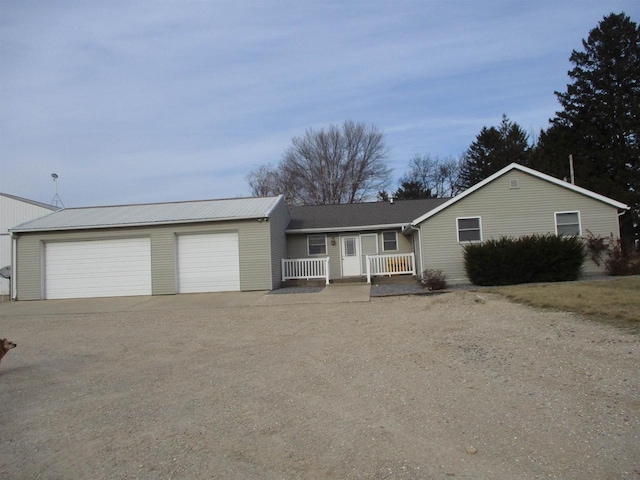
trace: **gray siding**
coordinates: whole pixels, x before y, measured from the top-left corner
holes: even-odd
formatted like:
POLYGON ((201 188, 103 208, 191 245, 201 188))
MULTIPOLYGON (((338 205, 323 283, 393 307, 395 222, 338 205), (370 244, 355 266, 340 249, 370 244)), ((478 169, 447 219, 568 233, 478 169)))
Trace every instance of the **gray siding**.
POLYGON ((413 233, 410 238, 412 242, 415 255, 415 261, 416 275, 419 279, 422 275, 422 271, 421 267, 422 263, 421 259, 420 242, 420 231, 413 233))
POLYGON ((237 221, 160 226, 84 230, 61 232, 37 232, 20 234, 18 238, 17 284, 19 300, 32 300, 41 298, 41 286, 43 261, 41 251, 42 242, 53 241, 65 241, 119 238, 137 236, 145 236, 151 239, 152 289, 153 295, 176 294, 175 236, 179 234, 194 233, 238 232, 240 253, 240 272, 241 290, 271 290, 271 264, 269 222, 259 222, 255 220, 237 221))
POLYGON ((40 273, 41 269, 41 243, 38 241, 30 241, 24 242, 18 241, 16 249, 17 251, 17 271, 16 273, 17 279, 15 279, 18 290, 18 299, 24 298, 27 299, 41 299, 42 286, 40 273))
POLYGON ((269 219, 271 239, 271 269, 272 281, 271 289, 280 288, 282 279, 282 259, 287 257, 287 243, 285 231, 290 221, 290 217, 288 208, 283 197, 272 211, 269 219))
POLYGON ((171 231, 154 231, 149 233, 151 238, 152 279, 152 291, 154 295, 172 294, 177 293, 177 275, 176 268, 177 264, 175 256, 176 248, 176 241, 175 234, 171 231))
POLYGON ((378 240, 379 244, 378 248, 379 254, 383 255, 386 254, 402 254, 409 253, 413 252, 413 248, 411 238, 404 235, 399 231, 397 231, 397 241, 398 249, 395 251, 383 251, 383 232, 378 232, 378 240))
POLYGON ((259 223, 256 219, 246 222, 242 222, 242 229, 240 226, 241 222, 236 223, 238 225, 240 256, 240 282, 242 291, 261 290, 271 290, 271 261, 269 223, 264 221, 259 223))
MULTIPOLYGON (((327 257, 329 255, 330 279, 342 278, 341 253, 340 248, 341 239, 339 234, 331 234, 327 236, 327 257), (335 245, 332 245, 332 239, 335 239, 335 245)), ((306 247, 306 239, 305 241, 305 249, 306 247)))
POLYGON ((378 236, 377 234, 370 234, 368 235, 364 234, 360 236, 361 249, 360 253, 361 257, 361 263, 360 267, 362 272, 366 273, 366 257, 369 255, 376 255, 379 253, 378 236))
POLYGON ((327 248, 327 255, 308 255, 307 240, 308 234, 289 234, 286 236, 287 246, 287 258, 324 258, 329 256, 329 267, 330 279, 341 278, 340 252, 340 248, 339 244, 340 240, 339 234, 326 234, 327 248), (336 245, 331 245, 331 237, 335 238, 336 245))
MULTIPOLYGON (((420 226, 422 245, 423 265, 425 269, 442 269, 446 275, 449 283, 467 283, 468 279, 464 269, 462 247, 457 241, 457 229, 456 218, 480 216, 482 225, 482 240, 506 236, 516 237, 536 233, 540 234, 555 233, 555 212, 564 211, 579 211, 583 236, 589 229, 593 234, 606 236, 612 234, 619 236, 617 209, 602 202, 558 186, 520 171, 511 171, 475 192, 423 222, 420 226), (519 188, 511 189, 509 183, 513 179, 519 179, 519 188)), ((584 273, 589 274, 601 273, 605 270, 589 260, 585 262, 584 273)))

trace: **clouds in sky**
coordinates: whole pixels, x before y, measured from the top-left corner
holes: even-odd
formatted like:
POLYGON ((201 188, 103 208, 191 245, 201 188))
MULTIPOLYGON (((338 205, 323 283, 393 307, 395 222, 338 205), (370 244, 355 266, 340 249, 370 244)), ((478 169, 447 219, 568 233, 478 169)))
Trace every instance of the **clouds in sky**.
POLYGON ((310 127, 317 128, 349 119, 375 124, 385 132, 395 177, 400 176, 415 153, 454 157, 465 151, 483 126, 498 125, 503 112, 535 135, 559 107, 552 92, 566 88, 569 55, 607 13, 625 11, 637 23, 640 9, 635 1, 515 2, 491 1, 432 2, 428 1, 156 1, 111 2, 3 0, 0 6, 0 191, 50 203, 54 190, 49 173, 58 172, 60 194, 66 206, 75 206, 245 196, 251 194, 243 177, 259 164, 277 163, 293 137, 310 127))

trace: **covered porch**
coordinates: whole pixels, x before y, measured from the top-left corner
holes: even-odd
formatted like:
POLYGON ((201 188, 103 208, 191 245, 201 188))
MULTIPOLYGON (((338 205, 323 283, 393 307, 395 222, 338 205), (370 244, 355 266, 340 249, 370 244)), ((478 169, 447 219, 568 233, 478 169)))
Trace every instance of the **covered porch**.
POLYGON ((365 281, 370 284, 373 277, 412 276, 417 276, 415 254, 411 253, 374 255, 363 255, 364 274, 347 276, 331 276, 330 257, 282 259, 282 282, 288 282, 295 280, 321 280, 326 284, 330 284, 330 279, 339 280, 352 279, 356 281, 365 281))

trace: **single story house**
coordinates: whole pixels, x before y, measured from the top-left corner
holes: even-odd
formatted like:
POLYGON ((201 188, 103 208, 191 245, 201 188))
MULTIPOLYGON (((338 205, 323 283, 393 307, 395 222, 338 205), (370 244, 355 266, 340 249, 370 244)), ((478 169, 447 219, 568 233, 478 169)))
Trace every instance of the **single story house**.
MULTIPOLYGON (((9 227, 35 219, 51 213, 59 209, 58 207, 31 200, 13 195, 0 192, 0 268, 12 265, 11 246, 9 227)), ((0 295, 9 295, 9 290, 10 280, 0 277, 0 295)))
MULTIPOLYGON (((323 278, 327 281, 348 278, 368 279, 377 275, 410 274, 419 275, 426 269, 442 269, 449 283, 467 283, 463 262, 463 246, 468 242, 478 242, 486 239, 531 234, 586 235, 619 236, 619 216, 629 208, 622 203, 514 163, 453 198, 381 202, 341 205, 286 207, 283 197, 249 198, 156 204, 66 209, 10 229, 13 238, 15 287, 11 297, 18 300, 128 295, 154 295, 196 292, 276 289, 287 279, 323 278)), ((603 267, 588 260, 584 274, 602 273, 603 267)))
MULTIPOLYGON (((513 163, 453 198, 445 199, 412 200, 363 204, 296 207, 291 208, 291 222, 287 230, 287 251, 290 257, 300 258, 329 257, 329 279, 367 275, 367 264, 372 275, 411 273, 419 275, 426 269, 443 270, 449 284, 468 283, 463 260, 463 248, 466 243, 504 236, 516 237, 531 234, 586 235, 588 231, 595 235, 619 237, 619 216, 629 209, 627 205, 521 165, 513 163)), ((583 271, 586 275, 604 273, 604 267, 590 260, 585 263, 583 271)))

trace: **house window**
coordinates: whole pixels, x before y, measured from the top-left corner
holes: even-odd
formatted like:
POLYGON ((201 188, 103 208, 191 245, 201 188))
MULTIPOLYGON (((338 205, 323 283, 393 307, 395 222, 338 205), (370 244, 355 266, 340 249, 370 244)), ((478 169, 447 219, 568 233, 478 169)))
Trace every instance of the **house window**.
POLYGON ((383 251, 398 251, 397 238, 397 232, 383 232, 383 251))
POLYGON ((557 212, 555 215, 556 235, 561 236, 580 236, 581 232, 580 217, 579 212, 557 212))
POLYGON ((307 237, 308 249, 308 255, 326 255, 327 250, 326 245, 326 235, 310 235, 307 237))
POLYGON ((481 228, 481 222, 480 217, 470 217, 468 218, 457 218, 457 226, 458 242, 473 241, 482 241, 481 228))

